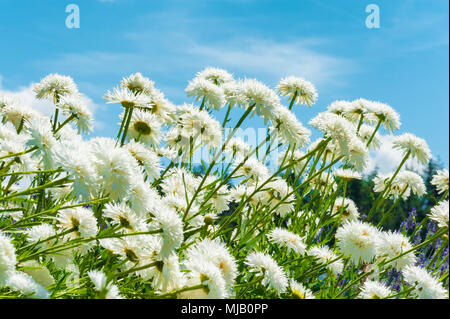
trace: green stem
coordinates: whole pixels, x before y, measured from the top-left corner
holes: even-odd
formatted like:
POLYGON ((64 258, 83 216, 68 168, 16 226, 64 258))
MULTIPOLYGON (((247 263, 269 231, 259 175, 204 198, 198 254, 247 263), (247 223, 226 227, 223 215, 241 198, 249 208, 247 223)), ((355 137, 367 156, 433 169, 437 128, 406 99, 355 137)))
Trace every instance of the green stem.
POLYGON ((59 125, 57 129, 54 129, 54 133, 56 133, 63 127, 73 119, 77 117, 75 114, 71 114, 64 122, 59 125))
POLYGON ((231 102, 228 106, 226 114, 222 125, 222 129, 224 129, 227 122, 228 122, 228 118, 232 107, 231 104, 231 102))
POLYGON ((366 145, 368 148, 369 146, 376 134, 378 130, 382 123, 382 120, 380 119, 377 124, 377 125, 368 141, 366 145))
POLYGON ((68 178, 69 177, 64 177, 64 178, 54 181, 45 184, 34 188, 31 188, 21 192, 14 193, 10 195, 0 198, 0 201, 4 201, 11 198, 18 196, 35 193, 46 188, 61 184, 62 184, 73 181, 68 178))
POLYGON ((298 95, 298 92, 296 91, 293 96, 290 102, 289 109, 290 110, 291 110, 298 95))
POLYGON ((55 113, 53 125, 53 132, 56 132, 56 128, 58 121, 59 108, 58 107, 55 109, 55 113))
POLYGON ((124 130, 121 141, 121 146, 123 146, 125 142, 126 137, 128 132, 128 130, 131 120, 133 112, 133 107, 130 107, 130 108, 127 120, 126 119, 126 123, 124 127, 124 130))

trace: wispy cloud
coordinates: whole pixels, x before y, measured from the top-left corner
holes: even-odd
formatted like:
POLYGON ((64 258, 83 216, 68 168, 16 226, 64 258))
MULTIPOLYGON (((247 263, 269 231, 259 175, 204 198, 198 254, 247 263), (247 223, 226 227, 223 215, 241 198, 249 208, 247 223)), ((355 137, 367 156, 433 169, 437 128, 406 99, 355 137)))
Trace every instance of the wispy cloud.
POLYGON ((274 40, 237 38, 231 41, 226 45, 218 45, 196 44, 187 49, 190 53, 211 64, 222 65, 232 69, 240 70, 244 73, 259 77, 277 79, 284 76, 291 75, 303 76, 317 84, 338 84, 338 79, 355 70, 356 68, 355 64, 348 60, 323 53, 316 49, 311 44, 311 39, 303 40, 296 40, 288 42, 282 42, 274 40))

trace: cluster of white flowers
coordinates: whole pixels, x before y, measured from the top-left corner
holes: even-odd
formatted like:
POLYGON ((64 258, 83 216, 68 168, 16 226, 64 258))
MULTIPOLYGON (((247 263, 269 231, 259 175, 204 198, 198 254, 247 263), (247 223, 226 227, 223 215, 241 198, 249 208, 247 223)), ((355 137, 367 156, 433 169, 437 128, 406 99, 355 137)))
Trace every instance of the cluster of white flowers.
POLYGON ((399 200, 426 195, 427 187, 421 175, 402 167, 411 158, 426 164, 432 156, 425 141, 409 133, 393 137, 393 147, 402 151, 404 159, 393 173, 376 175, 372 192, 377 196, 369 213, 347 191, 347 186, 363 179, 362 172, 368 163, 369 151, 381 147, 379 132, 383 128, 390 134, 400 128, 400 117, 389 105, 364 99, 352 101, 335 101, 311 120, 308 129, 296 116, 296 105, 312 106, 317 102, 318 94, 313 84, 302 78, 291 76, 282 79, 274 90, 255 79, 234 79, 233 75, 220 68, 206 68, 189 82, 185 91, 194 104, 173 105, 152 81, 138 72, 123 78, 118 87, 106 93, 105 100, 121 110, 117 137, 86 137, 93 130, 93 116, 72 78, 53 73, 34 86, 37 99, 47 99, 55 104, 55 112, 51 119, 7 96, 0 96, 0 284, 0 297, 53 298, 221 298, 274 297, 303 299, 345 297, 370 299, 377 298, 448 298, 448 272, 441 274, 449 223, 448 208, 449 179, 447 170, 439 170, 430 182, 441 197, 423 216, 439 227, 429 242, 435 254, 428 268, 419 267, 418 249, 422 247, 407 233, 388 230, 382 222, 394 212, 399 200), (267 128, 266 149, 250 144, 234 134, 253 115, 261 116, 267 128), (403 283, 400 292, 388 284, 387 274, 394 270, 401 272, 403 283), (269 168, 266 155, 277 151, 278 166, 269 168), (214 112, 227 108, 222 124, 214 118, 214 112), (323 136, 311 142, 311 128, 321 131, 323 136), (208 155, 197 164, 193 159, 198 152, 208 155), (382 215, 380 225, 374 225, 376 212, 382 215), (395 202, 386 210, 386 203, 392 196, 395 202), (236 123, 231 131, 224 128, 232 121, 236 123), (360 284, 351 280, 360 276, 360 284), (432 246, 440 239, 440 247, 432 246))

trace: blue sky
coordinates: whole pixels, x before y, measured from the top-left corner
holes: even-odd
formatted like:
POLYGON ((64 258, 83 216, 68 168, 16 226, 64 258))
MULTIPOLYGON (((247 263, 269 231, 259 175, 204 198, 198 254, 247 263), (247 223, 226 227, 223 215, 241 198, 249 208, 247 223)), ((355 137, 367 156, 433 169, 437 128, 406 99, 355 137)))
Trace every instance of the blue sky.
MULTIPOLYGON (((23 92, 50 72, 73 76, 82 92, 90 98, 95 109, 96 128, 95 135, 115 136, 120 108, 116 105, 106 105, 102 97, 107 90, 117 86, 122 77, 138 71, 152 79, 173 103, 194 102, 183 93, 187 83, 196 73, 208 66, 223 67, 238 77, 257 78, 273 88, 281 77, 292 75, 304 77, 316 85, 319 95, 318 103, 310 109, 301 107, 295 109, 296 116, 305 124, 318 112, 324 110, 334 100, 364 98, 388 103, 401 114, 402 128, 396 134, 410 132, 426 139, 434 156, 439 157, 445 166, 449 165, 449 86, 448 1, 442 0, 365 1, 361 0, 299 0, 295 1, 235 0, 184 1, 94 0, 28 0, 24 2, 1 0, 0 5, 0 33, 2 37, 0 52, 0 92, 23 92), (76 3, 80 9, 80 29, 68 29, 65 25, 67 4, 76 3), (365 24, 367 4, 376 3, 380 9, 380 29, 368 29, 365 24)), ((255 118, 249 125, 262 125, 255 118)))

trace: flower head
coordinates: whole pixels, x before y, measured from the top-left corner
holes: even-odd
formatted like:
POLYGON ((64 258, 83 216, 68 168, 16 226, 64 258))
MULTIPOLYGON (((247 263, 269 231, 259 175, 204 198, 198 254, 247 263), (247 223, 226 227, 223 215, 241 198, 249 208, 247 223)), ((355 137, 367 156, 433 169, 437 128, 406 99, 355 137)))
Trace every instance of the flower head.
POLYGON ((278 294, 284 293, 289 285, 288 280, 283 270, 276 262, 272 257, 266 254, 259 252, 251 252, 247 257, 245 262, 251 269, 250 271, 256 272, 258 275, 262 275, 263 279, 262 283, 271 287, 275 289, 278 294))
POLYGON ((396 130, 398 130, 401 124, 399 114, 390 106, 386 104, 378 102, 372 102, 366 105, 367 113, 366 119, 369 124, 377 124, 380 122, 390 133, 396 130))
POLYGON ((277 87, 278 92, 283 96, 287 96, 291 99, 295 98, 294 103, 306 105, 310 107, 315 103, 318 97, 317 91, 312 83, 302 78, 291 76, 281 79, 277 87))
POLYGON ((366 263, 371 261, 376 256, 376 245, 379 235, 377 229, 369 224, 355 220, 347 222, 338 228, 336 234, 337 244, 341 252, 346 256, 350 258, 353 262, 358 263, 361 261, 366 263))
POLYGON ((297 254, 304 255, 306 251, 306 246, 301 237, 298 235, 291 232, 286 229, 280 228, 276 228, 267 235, 270 241, 275 244, 282 247, 286 247, 289 253, 291 250, 297 253, 297 254))
POLYGON ((224 84, 228 83, 233 82, 233 76, 225 70, 223 69, 211 67, 207 67, 202 71, 198 73, 197 73, 196 77, 202 79, 206 80, 218 86, 222 86, 224 84))
POLYGON ((68 76, 64 76, 57 74, 49 74, 40 81, 40 83, 36 84, 33 89, 38 99, 47 99, 57 103, 61 97, 69 95, 74 95, 78 94, 78 89, 72 78, 68 76))
POLYGON ((92 113, 81 98, 80 96, 63 96, 60 100, 58 105, 64 112, 67 116, 71 116, 71 115, 75 116, 76 120, 76 124, 79 132, 88 133, 92 130, 93 124, 93 117, 92 113))
POLYGON ((160 141, 162 136, 161 127, 161 123, 157 116, 147 111, 137 109, 133 111, 127 133, 127 136, 129 140, 135 139, 147 145, 152 145, 156 147, 160 144, 160 141))
POLYGON ((449 191, 449 173, 447 169, 442 169, 444 170, 438 170, 431 180, 431 184, 435 186, 436 186, 437 189, 439 194, 442 194, 449 191))
POLYGON ((438 226, 442 228, 447 227, 449 227, 449 202, 448 200, 440 203, 432 208, 430 213, 429 216, 430 219, 433 220, 438 223, 438 226))
POLYGON ((304 285, 298 282, 293 279, 291 279, 290 284, 290 288, 291 292, 294 296, 295 297, 299 299, 315 299, 315 297, 311 290, 306 288, 304 285))
POLYGON ((92 270, 87 272, 89 277, 93 283, 96 291, 98 292, 99 298, 104 299, 122 299, 119 293, 117 286, 108 281, 106 276, 102 271, 92 270))
POLYGON ((6 272, 15 270, 15 266, 17 262, 16 252, 10 238, 5 235, 0 231, 0 281, 2 278, 2 274, 6 273, 6 272))
POLYGON ((363 299, 382 299, 387 297, 393 294, 393 292, 386 286, 382 283, 376 281, 368 280, 366 281, 365 281, 358 296, 358 298, 363 299))
POLYGON ((203 105, 207 107, 211 107, 217 110, 223 107, 226 102, 224 94, 223 89, 208 80, 201 78, 197 77, 190 81, 186 91, 189 96, 195 96, 196 100, 203 100, 203 105))
POLYGON ((431 153, 425 140, 421 138, 419 138, 412 134, 408 133, 403 134, 395 137, 392 142, 393 148, 401 150, 405 154, 410 153, 413 158, 417 158, 418 161, 424 164, 428 163, 431 157, 431 153))
POLYGON ((415 287, 413 294, 416 298, 423 299, 448 299, 448 292, 438 280, 431 275, 423 268, 416 266, 406 266, 403 272, 403 276, 405 281, 411 285, 415 287))
POLYGON ((396 258, 398 258, 387 264, 392 266, 397 269, 402 269, 409 265, 414 265, 416 261, 416 258, 413 251, 407 254, 403 254, 406 252, 412 250, 412 245, 410 243, 409 239, 400 233, 389 232, 380 232, 380 234, 376 246, 377 254, 378 258, 385 259, 387 260, 396 258))
POLYGON ((131 75, 122 79, 121 84, 122 87, 126 88, 132 92, 136 95, 142 94, 146 95, 150 95, 155 92, 153 91, 155 90, 154 86, 154 82, 149 79, 145 77, 140 73, 136 73, 132 74, 131 75))

